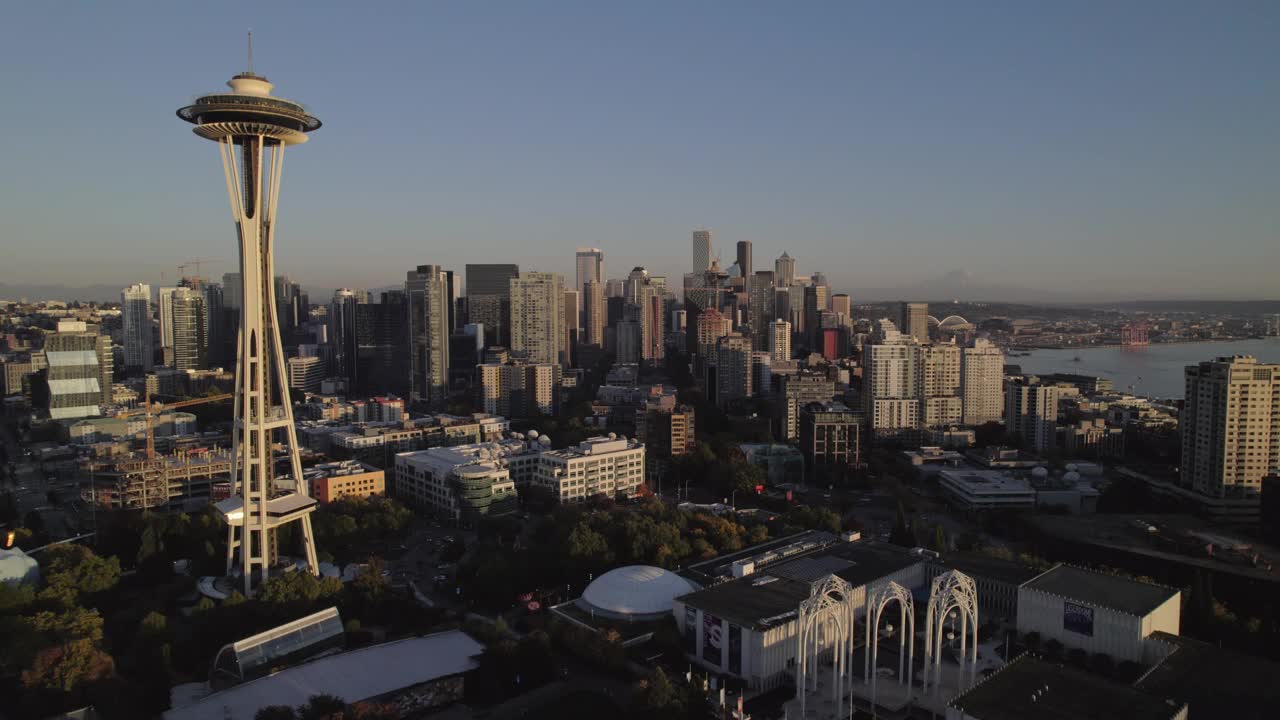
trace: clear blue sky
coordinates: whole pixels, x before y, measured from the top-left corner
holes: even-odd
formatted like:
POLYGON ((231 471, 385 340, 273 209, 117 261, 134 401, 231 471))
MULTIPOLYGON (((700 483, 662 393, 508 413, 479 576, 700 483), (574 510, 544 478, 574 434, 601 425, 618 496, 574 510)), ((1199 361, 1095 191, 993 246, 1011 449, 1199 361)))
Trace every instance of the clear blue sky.
POLYGON ((207 256, 206 275, 234 269, 235 249, 216 146, 193 136, 173 112, 197 93, 213 91, 244 66, 245 29, 254 29, 257 70, 276 83, 277 94, 308 104, 326 125, 286 161, 277 266, 312 287, 372 287, 400 282, 411 264, 513 261, 530 268, 571 273, 575 245, 601 246, 610 277, 639 264, 675 277, 689 268, 689 231, 706 225, 727 259, 736 240, 753 240, 758 270, 786 249, 802 272, 823 269, 842 291, 915 285, 962 268, 982 285, 1046 288, 1082 296, 1275 297, 1280 245, 1280 2, 695 2, 547 2, 508 3, 10 3, 0 10, 0 282, 112 283, 172 281, 177 262, 207 256))

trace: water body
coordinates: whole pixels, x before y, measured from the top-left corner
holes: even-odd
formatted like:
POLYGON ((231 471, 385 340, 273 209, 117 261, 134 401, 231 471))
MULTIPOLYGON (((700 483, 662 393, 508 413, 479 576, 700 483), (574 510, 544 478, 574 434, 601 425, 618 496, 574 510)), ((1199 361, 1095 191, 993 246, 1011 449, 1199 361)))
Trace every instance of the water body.
POLYGON ((1185 391, 1184 367, 1223 356, 1252 355, 1260 362, 1280 363, 1280 338, 1259 339, 1224 342, 1200 342, 1157 344, 1145 346, 1031 350, 1028 357, 1007 357, 1006 363, 1020 365, 1024 373, 1073 373, 1111 378, 1118 392, 1130 390, 1136 394, 1160 398, 1181 399, 1185 391))

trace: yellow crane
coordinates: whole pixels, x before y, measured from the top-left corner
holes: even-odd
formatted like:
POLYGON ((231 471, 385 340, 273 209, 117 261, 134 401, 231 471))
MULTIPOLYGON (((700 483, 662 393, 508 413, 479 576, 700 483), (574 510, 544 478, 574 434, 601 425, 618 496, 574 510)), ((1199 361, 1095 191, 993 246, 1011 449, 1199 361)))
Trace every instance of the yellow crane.
POLYGON ((144 407, 117 413, 114 417, 122 419, 139 415, 146 415, 146 427, 145 431, 146 443, 146 455, 148 460, 154 459, 155 455, 154 430, 154 417, 166 411, 202 404, 232 399, 234 394, 225 393, 164 404, 158 403, 152 403, 149 389, 145 392, 144 407))

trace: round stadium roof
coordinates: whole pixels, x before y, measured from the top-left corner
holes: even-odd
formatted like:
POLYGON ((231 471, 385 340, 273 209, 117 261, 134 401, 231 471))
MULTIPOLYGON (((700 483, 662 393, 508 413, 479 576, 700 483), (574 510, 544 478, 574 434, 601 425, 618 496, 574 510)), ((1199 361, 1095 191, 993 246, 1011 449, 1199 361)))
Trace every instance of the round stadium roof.
POLYGON ((606 613, 620 615, 658 615, 670 612, 675 598, 694 591, 695 587, 687 580, 669 571, 653 566, 633 565, 614 569, 602 575, 589 584, 581 597, 589 606, 606 613))

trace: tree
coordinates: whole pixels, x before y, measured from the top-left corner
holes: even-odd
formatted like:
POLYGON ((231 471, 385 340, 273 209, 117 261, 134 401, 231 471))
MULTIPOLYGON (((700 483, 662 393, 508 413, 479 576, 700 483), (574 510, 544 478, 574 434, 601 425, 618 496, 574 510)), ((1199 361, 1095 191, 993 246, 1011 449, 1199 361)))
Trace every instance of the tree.
POLYGON ((1034 652, 1038 650, 1041 644, 1041 637, 1039 633, 1033 631, 1026 634, 1023 638, 1023 644, 1026 646, 1027 650, 1034 652))
POLYGON ((297 714, 292 707, 281 705, 272 705, 260 708, 254 715, 254 720, 297 720, 297 714))
POLYGON ((948 545, 945 531, 942 525, 939 522, 935 527, 933 546, 934 550, 940 553, 945 553, 948 549, 948 545))
POLYGON ((683 699, 671 682, 662 668, 658 666, 636 685, 632 704, 638 716, 644 718, 669 718, 681 716, 684 712, 683 699))
POLYGON ((118 558, 101 558, 88 548, 78 545, 65 544, 52 547, 42 553, 42 562, 47 587, 39 593, 40 599, 56 602, 65 606, 84 604, 87 598, 113 588, 118 583, 121 571, 118 558))
POLYGON ((897 511, 896 521, 889 538, 890 543, 905 547, 915 547, 917 544, 916 539, 906 519, 905 510, 900 502, 897 511))
POLYGON ((92 640, 80 639, 47 648, 38 653, 31 669, 23 671, 21 678, 23 686, 32 690, 57 690, 68 693, 78 690, 84 683, 110 676, 114 670, 114 665, 111 657, 95 647, 92 640))
POLYGON ((1112 657, 1105 653, 1095 653, 1091 659, 1091 669, 1096 673, 1108 677, 1113 677, 1116 670, 1116 666, 1112 657))
POLYGON ((334 695, 322 694, 313 696, 303 705, 298 708, 298 714, 299 720, 342 720, 347 704, 340 698, 334 695))

